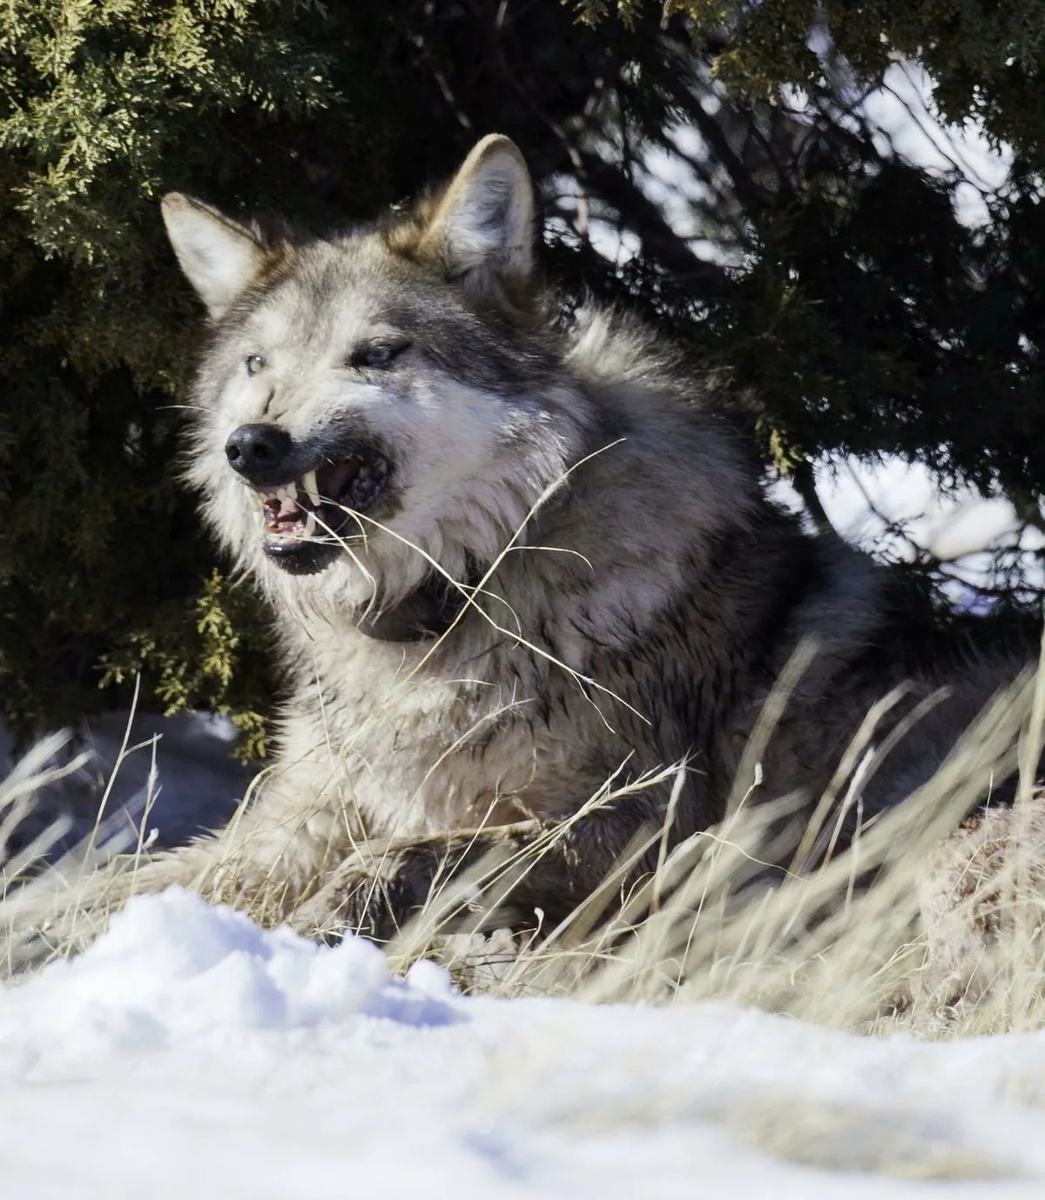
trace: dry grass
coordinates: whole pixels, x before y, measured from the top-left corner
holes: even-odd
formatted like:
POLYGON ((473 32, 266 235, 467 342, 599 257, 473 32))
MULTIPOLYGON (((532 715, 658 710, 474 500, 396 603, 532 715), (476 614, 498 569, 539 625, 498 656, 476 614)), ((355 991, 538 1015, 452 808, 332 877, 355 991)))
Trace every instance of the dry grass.
MULTIPOLYGON (((596 1002, 680 1003, 712 998, 757 1006, 835 1027, 878 1032, 904 1028, 930 1037, 1035 1027, 1045 1023, 1045 941, 1042 930, 1045 895, 1045 800, 1030 787, 1042 742, 1042 673, 997 698, 940 770, 900 808, 864 830, 853 846, 805 870, 813 840, 831 844, 832 829, 803 826, 781 834, 791 799, 752 803, 755 789, 746 788, 725 824, 697 835, 661 857, 656 876, 624 898, 623 908, 602 925, 593 919, 611 901, 619 904, 627 863, 602 892, 560 927, 522 939, 473 933, 439 937, 441 919, 460 910, 475 877, 448 888, 388 949, 398 967, 434 950, 463 986, 505 995, 558 993, 596 1002), (1019 765, 1023 781, 1016 804, 963 819, 992 780, 1004 777, 1019 765), (795 846, 792 871, 769 884, 764 864, 781 860, 783 837, 795 846)), ((873 772, 877 753, 868 747, 872 720, 838 769, 841 780, 861 761, 858 781, 873 772)), ((822 823, 838 805, 823 804, 814 820, 822 823)), ((763 728, 751 743, 764 744, 772 729, 763 728)), ((859 801, 852 786, 841 807, 859 801)), ((483 880, 496 881, 500 863, 483 880)), ((749 766, 758 781, 757 757, 749 766)))
MULTIPOLYGON (((891 745, 873 746, 875 726, 897 696, 888 696, 871 710, 809 821, 788 820, 795 798, 767 796, 759 763, 792 688, 810 661, 812 648, 801 645, 771 696, 743 757, 725 821, 669 850, 666 830, 651 830, 599 892, 556 929, 539 928, 526 937, 480 933, 472 914, 477 887, 493 898, 555 842, 552 830, 514 859, 492 859, 464 876, 446 873, 424 911, 387 948, 398 970, 425 955, 441 959, 464 988, 506 995, 568 995, 592 1002, 686 1003, 712 998, 788 1013, 808 1021, 867 1032, 905 1028, 929 1037, 1035 1027, 1045 1024, 1043 905, 1045 901, 1045 800, 1032 789, 1045 735, 1045 667, 998 696, 936 774, 899 808, 870 826, 843 852, 835 844, 840 816, 860 804, 860 790, 891 745), (964 820, 978 798, 1018 767, 1021 781, 1016 805, 964 820), (659 849, 656 875, 623 894, 631 860, 651 848, 659 849), (782 878, 765 870, 790 854, 791 868, 782 878)), ((11 974, 84 947, 103 930, 109 915, 152 870, 144 819, 136 845, 115 858, 99 847, 108 790, 94 832, 78 850, 41 869, 41 858, 65 831, 52 828, 14 858, 4 855, 8 837, 32 804, 34 789, 55 774, 48 764, 59 743, 52 739, 34 749, 0 788, 0 854, 5 886, 0 909, 0 968, 11 974)), ((445 577, 461 593, 462 607, 444 638, 467 611, 476 613, 502 635, 545 657, 547 653, 525 640, 512 607, 492 590, 501 561, 521 544, 522 530, 563 481, 547 488, 475 588, 445 577)), ((287 907, 279 878, 237 885, 245 875, 234 855, 194 880, 205 898, 230 900, 264 925, 284 918, 287 907)), ((634 790, 683 780, 681 763, 623 786, 613 778, 571 820, 634 790)), ((380 870, 386 850, 364 844, 359 851, 380 870)), ((582 689, 605 690, 561 663, 582 689)), ((365 540, 369 519, 352 513, 365 540)), ((442 568, 419 547, 412 546, 439 573, 442 568)), ((113 775, 129 750, 129 731, 113 775)))
MULTIPOLYGON (((755 786, 744 790, 727 821, 668 852, 663 838, 657 875, 622 898, 619 877, 557 929, 540 929, 528 937, 445 931, 446 919, 468 911, 477 884, 496 895, 498 883, 526 863, 495 861, 466 877, 445 879, 428 907, 387 949, 397 969, 426 954, 441 959, 465 988, 505 995, 566 995, 592 1002, 689 1003, 711 998, 783 1012, 817 1023, 872 1033, 904 1028, 930 1038, 1045 1026, 1045 801, 1030 786, 1042 744, 1045 672, 998 697, 936 775, 895 812, 864 830, 853 846, 804 871, 810 843, 807 828, 792 831, 795 869, 774 884, 765 883, 763 865, 778 858, 790 798, 752 803, 759 790, 757 755, 749 765, 755 786), (1023 781, 1016 804, 962 822, 986 781, 1006 775, 1018 762, 1023 781), (607 922, 595 919, 620 907, 607 922)), ((148 861, 143 828, 137 847, 107 862, 92 837, 79 851, 40 872, 33 864, 50 844, 44 837, 5 863, 6 898, 1 907, 9 970, 74 951, 94 938, 148 861)), ((25 758, 0 788, 0 839, 4 843, 28 808, 59 743, 51 738, 25 758)), ((237 897, 237 903, 265 924, 282 908, 276 882, 237 897)), ((859 778, 873 768, 875 751, 856 743, 848 759, 865 759, 859 778)), ((609 803, 621 794, 610 786, 589 804, 609 803)), ((547 850, 551 835, 527 850, 531 860, 547 850)), ((663 785, 669 773, 628 786, 663 785)), ((771 717, 752 745, 771 734, 771 717)))

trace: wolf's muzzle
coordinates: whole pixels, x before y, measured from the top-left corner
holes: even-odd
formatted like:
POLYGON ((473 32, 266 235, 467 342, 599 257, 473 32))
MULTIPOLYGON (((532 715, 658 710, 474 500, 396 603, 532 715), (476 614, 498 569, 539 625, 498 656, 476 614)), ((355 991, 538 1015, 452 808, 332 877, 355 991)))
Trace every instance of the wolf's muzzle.
POLYGON ((360 515, 382 507, 388 512, 387 496, 392 470, 390 459, 371 441, 354 438, 317 455, 317 448, 296 443, 283 427, 269 423, 251 423, 235 429, 224 446, 229 465, 249 484, 249 494, 260 515, 264 553, 291 573, 312 573, 327 566, 343 549, 347 540, 365 539, 368 528, 360 524, 360 515))

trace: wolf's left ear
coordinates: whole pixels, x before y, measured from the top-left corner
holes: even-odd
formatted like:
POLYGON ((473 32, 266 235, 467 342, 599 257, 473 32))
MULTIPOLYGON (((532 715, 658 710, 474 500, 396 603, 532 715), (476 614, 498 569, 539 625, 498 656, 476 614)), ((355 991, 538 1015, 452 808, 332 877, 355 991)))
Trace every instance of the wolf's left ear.
POLYGON ((510 292, 519 289, 529 280, 533 269, 533 187, 524 157, 512 141, 501 135, 490 135, 481 140, 473 149, 438 202, 419 246, 422 255, 437 260, 449 276, 485 292, 500 290, 489 286, 499 284, 510 292))
POLYGON ((259 275, 264 259, 264 250, 250 230, 198 200, 176 193, 170 193, 163 198, 161 210, 169 238, 182 269, 215 320, 223 316, 235 299, 259 275))

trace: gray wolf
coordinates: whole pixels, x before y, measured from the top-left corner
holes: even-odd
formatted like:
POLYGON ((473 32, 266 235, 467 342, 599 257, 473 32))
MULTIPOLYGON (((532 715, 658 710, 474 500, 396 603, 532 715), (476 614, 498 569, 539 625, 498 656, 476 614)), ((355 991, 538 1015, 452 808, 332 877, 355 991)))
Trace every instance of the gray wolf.
MULTIPOLYGON (((618 314, 593 307, 563 327, 535 263, 533 189, 522 155, 504 136, 480 140, 449 185, 426 196, 408 213, 317 237, 234 219, 193 198, 167 195, 162 214, 180 266, 208 310, 210 324, 194 388, 190 476, 216 539, 270 604, 286 680, 276 758, 235 823, 139 872, 139 886, 216 880, 237 859, 229 896, 262 881, 278 883, 280 915, 385 937, 424 903, 438 871, 463 871, 492 848, 545 847, 496 899, 512 920, 558 922, 596 890, 620 858, 666 822, 673 842, 721 821, 734 795, 739 765, 767 696, 800 645, 814 645, 763 752, 757 797, 796 797, 800 822, 813 809, 870 706, 899 686, 904 694, 874 730, 879 743, 927 697, 936 697, 861 788, 860 821, 896 806, 937 768, 984 702, 1022 667, 1022 657, 973 655, 957 636, 929 636, 888 572, 832 536, 811 536, 765 497, 752 447, 659 335, 618 314), (612 778, 624 793, 604 804, 587 804, 612 778)), ((634 873, 651 870, 653 849, 633 862, 634 873)))

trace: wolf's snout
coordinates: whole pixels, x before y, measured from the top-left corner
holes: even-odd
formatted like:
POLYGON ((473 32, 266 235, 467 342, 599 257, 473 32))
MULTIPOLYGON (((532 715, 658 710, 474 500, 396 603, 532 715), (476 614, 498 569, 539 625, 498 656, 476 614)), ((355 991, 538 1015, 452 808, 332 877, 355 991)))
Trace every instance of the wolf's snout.
POLYGON ((254 423, 241 426, 232 433, 225 444, 225 454, 231 466, 252 483, 267 483, 280 474, 280 469, 291 452, 292 442, 288 433, 282 427, 269 423, 254 423))

